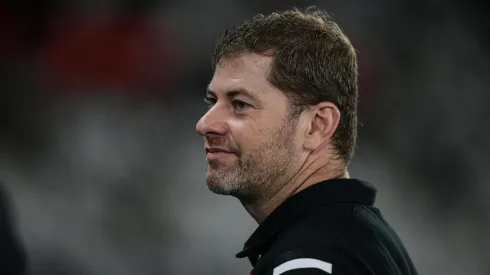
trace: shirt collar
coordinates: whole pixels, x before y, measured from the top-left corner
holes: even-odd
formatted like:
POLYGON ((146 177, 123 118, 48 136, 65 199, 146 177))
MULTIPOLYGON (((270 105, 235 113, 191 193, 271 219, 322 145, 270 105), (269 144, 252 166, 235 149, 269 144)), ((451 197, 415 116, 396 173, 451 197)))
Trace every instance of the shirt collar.
POLYGON ((297 193, 289 198, 276 208, 259 226, 246 242, 242 251, 235 255, 239 258, 249 257, 252 263, 256 262, 259 254, 262 254, 267 247, 273 242, 274 238, 280 231, 296 221, 305 214, 323 204, 338 202, 350 202, 370 205, 374 204, 376 193, 376 189, 369 183, 355 179, 331 179, 313 185, 297 193))

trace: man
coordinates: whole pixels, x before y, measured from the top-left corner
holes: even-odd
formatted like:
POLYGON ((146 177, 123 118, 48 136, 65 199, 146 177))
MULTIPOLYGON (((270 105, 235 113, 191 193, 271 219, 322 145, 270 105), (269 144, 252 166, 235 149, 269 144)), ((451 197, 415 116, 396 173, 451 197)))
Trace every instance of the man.
POLYGON ((375 190, 369 183, 349 178, 347 167, 353 155, 357 133, 357 108, 358 102, 356 53, 349 40, 326 13, 310 7, 304 12, 295 9, 263 16, 259 15, 227 31, 218 41, 212 61, 214 73, 205 98, 210 108, 197 124, 196 130, 204 139, 207 163, 206 181, 210 190, 218 194, 231 195, 238 198, 253 218, 260 224, 237 257, 248 257, 253 265, 252 275, 334 274, 339 275, 401 275, 416 274, 415 269, 399 238, 374 206, 375 190))

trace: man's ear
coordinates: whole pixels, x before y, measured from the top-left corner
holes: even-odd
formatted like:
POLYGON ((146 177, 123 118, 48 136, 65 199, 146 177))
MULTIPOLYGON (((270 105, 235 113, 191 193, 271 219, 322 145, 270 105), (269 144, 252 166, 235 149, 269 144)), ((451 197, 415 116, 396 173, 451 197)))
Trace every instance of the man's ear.
POLYGON ((317 149, 331 139, 337 128, 339 123, 341 114, 339 110, 336 105, 330 102, 321 102, 313 107, 311 110, 311 118, 309 122, 309 126, 307 129, 305 141, 304 145, 305 149, 312 151, 317 149))

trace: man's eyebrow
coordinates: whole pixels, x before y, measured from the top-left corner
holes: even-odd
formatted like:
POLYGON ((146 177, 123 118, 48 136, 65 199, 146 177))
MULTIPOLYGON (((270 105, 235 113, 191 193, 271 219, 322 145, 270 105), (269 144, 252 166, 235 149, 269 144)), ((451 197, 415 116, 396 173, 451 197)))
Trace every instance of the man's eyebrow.
MULTIPOLYGON (((241 88, 237 89, 231 90, 225 93, 228 98, 232 98, 237 96, 240 95, 247 97, 255 101, 260 102, 259 98, 255 95, 249 91, 243 88, 241 88)), ((217 97, 216 93, 210 89, 208 87, 206 91, 206 96, 217 97)))

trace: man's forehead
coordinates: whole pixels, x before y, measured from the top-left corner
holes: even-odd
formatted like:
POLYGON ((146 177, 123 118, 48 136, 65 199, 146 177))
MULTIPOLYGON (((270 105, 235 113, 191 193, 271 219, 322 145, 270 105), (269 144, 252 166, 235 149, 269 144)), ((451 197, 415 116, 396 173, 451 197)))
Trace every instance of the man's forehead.
POLYGON ((216 68, 215 72, 215 76, 232 77, 239 77, 243 78, 252 77, 261 79, 266 80, 266 78, 269 73, 272 61, 272 57, 268 56, 261 55, 253 53, 245 53, 247 54, 242 54, 225 59, 220 60, 216 68))
POLYGON ((246 52, 248 53, 243 53, 239 54, 220 60, 219 65, 226 65, 234 67, 250 67, 251 69, 266 70, 270 67, 273 59, 273 55, 266 55, 254 53, 250 53, 246 52))
POLYGON ((217 92, 225 92, 231 90, 246 89, 252 92, 257 93, 265 92, 274 87, 268 82, 267 78, 271 62, 271 58, 266 56, 250 53, 248 53, 221 60, 220 61, 217 66, 211 82, 209 85, 209 90, 217 92))

